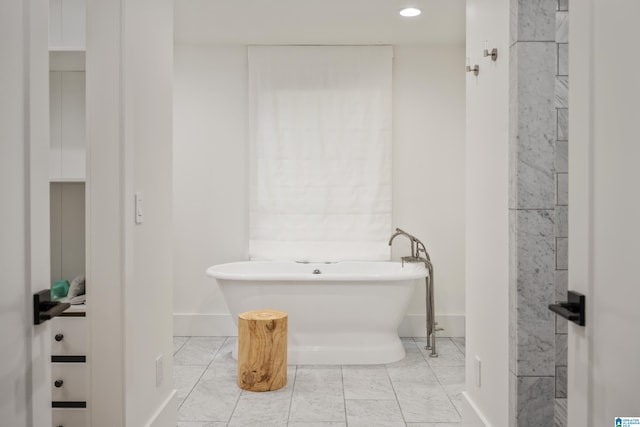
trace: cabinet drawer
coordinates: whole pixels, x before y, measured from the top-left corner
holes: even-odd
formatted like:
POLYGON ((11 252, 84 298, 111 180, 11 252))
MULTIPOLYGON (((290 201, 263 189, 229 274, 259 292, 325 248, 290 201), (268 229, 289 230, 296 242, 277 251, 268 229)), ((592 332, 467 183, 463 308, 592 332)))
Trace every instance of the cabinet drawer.
POLYGON ((52 363, 52 401, 86 401, 87 397, 87 367, 85 363, 52 363), (62 383, 56 386, 56 381, 61 381, 62 383))
POLYGON ((86 317, 57 317, 53 319, 51 327, 52 339, 52 355, 87 355, 87 340, 86 317))
POLYGON ((88 413, 86 409, 52 409, 52 427, 84 427, 88 426, 88 413))

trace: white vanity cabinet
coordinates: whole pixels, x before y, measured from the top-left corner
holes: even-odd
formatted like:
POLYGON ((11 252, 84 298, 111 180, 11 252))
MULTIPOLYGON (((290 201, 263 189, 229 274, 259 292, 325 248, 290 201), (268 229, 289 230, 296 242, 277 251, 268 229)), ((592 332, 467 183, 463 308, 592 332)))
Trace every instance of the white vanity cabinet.
POLYGON ((52 366, 52 413, 53 427, 61 427, 88 426, 87 398, 89 385, 87 358, 88 340, 88 329, 86 319, 86 309, 84 305, 72 306, 59 316, 51 320, 52 354, 51 358, 52 366))
POLYGON ((67 409, 54 409, 52 414, 53 426, 56 427, 88 427, 88 414, 86 409, 75 409, 69 408, 67 409))
POLYGON ((87 331, 86 312, 83 305, 79 306, 72 306, 61 316, 52 319, 52 325, 51 332, 52 340, 52 355, 63 357, 72 356, 85 356, 88 348, 87 331))

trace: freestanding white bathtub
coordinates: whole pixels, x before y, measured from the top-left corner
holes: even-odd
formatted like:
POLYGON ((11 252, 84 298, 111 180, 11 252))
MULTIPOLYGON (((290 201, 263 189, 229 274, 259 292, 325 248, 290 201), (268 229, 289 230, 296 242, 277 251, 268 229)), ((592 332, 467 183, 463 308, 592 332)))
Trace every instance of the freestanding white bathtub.
POLYGON ((415 263, 382 262, 303 263, 272 261, 248 261, 217 265, 209 268, 206 274, 217 279, 234 321, 237 325, 238 313, 267 307, 288 312, 288 360, 290 364, 380 364, 393 362, 404 358, 405 351, 396 331, 403 319, 416 285, 422 283, 428 274, 424 265, 415 263))

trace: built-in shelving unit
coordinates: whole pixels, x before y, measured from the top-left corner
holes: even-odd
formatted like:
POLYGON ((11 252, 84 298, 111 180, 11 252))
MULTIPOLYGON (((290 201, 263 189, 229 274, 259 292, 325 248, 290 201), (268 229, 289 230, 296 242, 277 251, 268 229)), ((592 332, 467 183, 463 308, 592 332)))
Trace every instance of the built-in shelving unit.
POLYGON ((58 280, 72 280, 76 275, 85 275, 85 190, 86 164, 85 77, 85 0, 50 0, 49 57, 50 81, 50 156, 49 167, 50 189, 51 259, 51 284, 58 280))
POLYGON ((85 131, 85 71, 70 71, 50 70, 50 180, 61 182, 68 181, 79 182, 84 181, 86 168, 85 131))
POLYGON ((50 0, 49 39, 49 51, 85 51, 86 29, 86 7, 85 0, 50 0))
MULTIPOLYGON (((85 254, 86 250, 85 217, 86 139, 85 108, 85 0, 50 0, 49 51, 50 91, 50 152, 49 173, 50 181, 51 283, 60 280, 72 281, 74 277, 85 274, 85 254)), ((87 311, 84 304, 70 307, 63 315, 52 322, 52 394, 53 427, 85 427, 89 426, 88 384, 88 364, 90 360, 87 345, 88 340, 86 319, 87 311)))

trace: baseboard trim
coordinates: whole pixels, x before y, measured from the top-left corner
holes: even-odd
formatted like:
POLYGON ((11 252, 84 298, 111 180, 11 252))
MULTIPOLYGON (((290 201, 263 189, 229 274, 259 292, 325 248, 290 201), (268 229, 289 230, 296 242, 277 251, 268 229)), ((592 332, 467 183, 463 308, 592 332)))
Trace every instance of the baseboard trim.
POLYGON ((462 422, 461 427, 492 427, 490 423, 486 419, 475 403, 473 401, 466 392, 462 392, 462 422))
POLYGON ((177 424, 177 414, 178 408, 176 396, 177 390, 173 389, 169 394, 169 395, 151 418, 145 425, 145 427, 175 427, 177 424))
MULTIPOLYGON (((237 328, 230 314, 192 314, 176 313, 174 316, 174 335, 179 336, 237 336, 237 328)), ((437 326, 445 329, 437 334, 440 337, 464 337, 465 329, 465 315, 436 315, 437 326)), ((415 314, 410 314, 405 317, 398 330, 399 335, 403 337, 425 337, 425 315, 415 314)))
MULTIPOLYGON (((438 337, 465 337, 465 315, 436 315, 436 321, 439 327, 445 329, 436 333, 438 337)), ((426 316, 419 314, 407 314, 398 329, 398 334, 402 337, 426 337, 426 316)))
POLYGON ((237 336, 237 327, 233 321, 230 314, 174 314, 174 336, 237 336))

